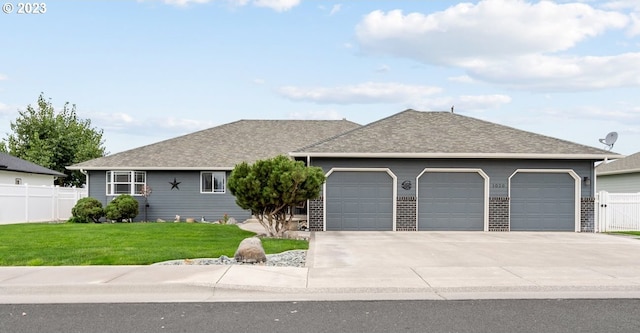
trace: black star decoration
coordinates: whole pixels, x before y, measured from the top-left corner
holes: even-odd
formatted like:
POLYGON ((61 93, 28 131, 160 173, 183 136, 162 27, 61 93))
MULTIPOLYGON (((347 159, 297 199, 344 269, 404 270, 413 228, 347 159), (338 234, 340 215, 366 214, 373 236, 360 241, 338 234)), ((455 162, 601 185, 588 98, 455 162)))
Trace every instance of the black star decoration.
POLYGON ((174 176, 174 178, 173 182, 170 182, 168 183, 172 185, 171 189, 172 191, 175 187, 175 189, 179 190, 179 189, 178 185, 182 182, 178 182, 174 176))

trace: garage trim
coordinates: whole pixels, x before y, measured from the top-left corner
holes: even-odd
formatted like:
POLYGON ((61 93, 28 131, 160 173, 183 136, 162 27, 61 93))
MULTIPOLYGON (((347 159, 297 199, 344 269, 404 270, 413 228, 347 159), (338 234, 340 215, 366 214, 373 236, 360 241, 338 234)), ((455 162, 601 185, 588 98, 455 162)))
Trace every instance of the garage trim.
POLYGON ((443 172, 474 173, 478 173, 484 180, 484 211, 483 215, 484 223, 484 231, 488 231, 489 211, 489 190, 490 178, 482 169, 476 168, 425 168, 416 178, 416 230, 419 230, 419 186, 419 180, 421 176, 426 173, 443 172))
MULTIPOLYGON (((574 228, 575 232, 580 232, 581 196, 581 181, 580 177, 574 170, 570 169, 518 169, 508 177, 508 195, 511 199, 511 181, 514 176, 519 173, 566 173, 570 175, 574 180, 574 221, 575 219, 574 228)), ((509 232, 511 228, 511 207, 509 204, 509 232)))
MULTIPOLYGON (((397 195, 397 176, 388 168, 351 168, 337 167, 329 170, 325 175, 327 179, 332 173, 337 172, 386 172, 392 179, 393 187, 392 191, 393 195, 392 202, 392 223, 393 231, 397 230, 396 229, 396 217, 397 195)), ((326 231, 327 225, 327 194, 327 181, 325 181, 323 185, 323 231, 326 231)))

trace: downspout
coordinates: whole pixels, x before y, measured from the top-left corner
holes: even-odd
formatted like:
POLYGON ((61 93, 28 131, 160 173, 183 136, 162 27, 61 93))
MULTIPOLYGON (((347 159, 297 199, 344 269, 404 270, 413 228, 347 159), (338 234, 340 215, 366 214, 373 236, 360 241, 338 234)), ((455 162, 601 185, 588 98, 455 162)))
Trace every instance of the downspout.
MULTIPOLYGON (((310 200, 307 200, 306 210, 307 212, 306 220, 307 230, 305 231, 310 231, 310 200)), ((307 155, 307 167, 310 167, 310 162, 311 160, 310 155, 307 155)))
POLYGON ((83 174, 85 175, 85 185, 87 189, 87 196, 89 196, 89 180, 88 173, 83 169, 78 170, 83 174))

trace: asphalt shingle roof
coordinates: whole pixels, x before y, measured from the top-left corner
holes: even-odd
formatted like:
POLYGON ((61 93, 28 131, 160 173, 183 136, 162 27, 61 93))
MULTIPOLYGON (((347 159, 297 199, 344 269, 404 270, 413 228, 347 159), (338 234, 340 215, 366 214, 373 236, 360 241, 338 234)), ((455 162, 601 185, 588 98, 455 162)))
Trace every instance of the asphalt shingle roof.
POLYGON ((130 150, 72 165, 69 169, 99 170, 104 169, 170 169, 174 170, 187 169, 221 169, 232 168, 237 164, 244 161, 251 163, 257 160, 270 158, 280 154, 286 154, 299 148, 359 127, 361 125, 345 120, 241 120, 130 150))
POLYGON ((606 163, 599 164, 596 168, 596 174, 599 175, 615 174, 630 173, 640 173, 640 152, 630 155, 629 156, 606 163))
POLYGON ((374 156, 401 156, 448 157, 467 157, 471 158, 494 157, 521 157, 572 158, 615 157, 620 155, 604 150, 517 129, 449 112, 427 112, 407 110, 389 117, 352 130, 343 134, 306 147, 291 154, 297 156, 350 156, 366 157, 368 153, 374 156))
POLYGON ((65 177, 65 174, 49 169, 28 161, 19 158, 5 153, 0 152, 0 171, 11 171, 29 173, 50 175, 58 177, 65 177))

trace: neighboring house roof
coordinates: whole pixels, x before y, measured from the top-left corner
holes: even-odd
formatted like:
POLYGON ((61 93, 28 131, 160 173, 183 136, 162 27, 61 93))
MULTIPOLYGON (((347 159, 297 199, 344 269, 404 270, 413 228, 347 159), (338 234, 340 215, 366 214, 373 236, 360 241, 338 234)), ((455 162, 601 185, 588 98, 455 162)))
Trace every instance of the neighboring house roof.
POLYGON ((66 175, 57 171, 49 169, 28 161, 19 158, 5 153, 0 152, 0 171, 10 171, 28 173, 49 175, 57 177, 65 177, 66 175))
POLYGON ((291 156, 334 157, 378 157, 401 158, 405 157, 426 158, 535 158, 568 159, 589 159, 620 158, 621 155, 600 149, 525 131, 449 112, 424 112, 412 110, 407 110, 386 118, 352 130, 336 137, 319 142, 293 152, 291 156))
POLYGON ((360 126, 353 122, 345 120, 241 120, 141 147, 72 165, 67 169, 78 170, 132 169, 141 170, 187 170, 232 169, 235 165, 244 161, 249 163, 287 153, 315 142, 331 137, 360 126))
POLYGON ((596 175, 600 176, 607 175, 617 174, 636 173, 640 173, 640 152, 607 163, 603 163, 599 164, 596 168, 596 175))

